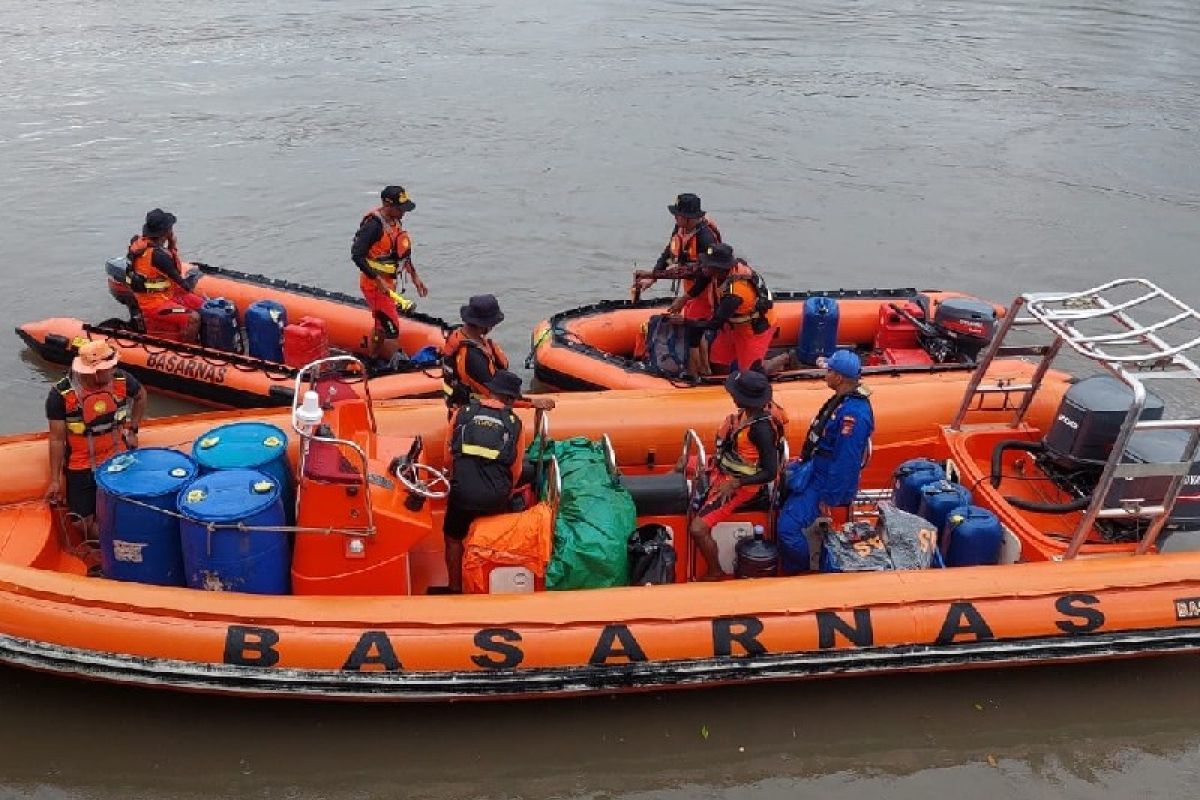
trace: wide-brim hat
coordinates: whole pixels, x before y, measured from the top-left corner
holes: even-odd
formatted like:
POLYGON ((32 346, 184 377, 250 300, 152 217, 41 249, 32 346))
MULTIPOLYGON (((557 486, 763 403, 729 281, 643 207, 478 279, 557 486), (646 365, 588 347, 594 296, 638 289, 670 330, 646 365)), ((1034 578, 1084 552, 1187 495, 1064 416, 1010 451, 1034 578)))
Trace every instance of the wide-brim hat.
POLYGON ((144 236, 151 237, 157 237, 165 235, 172 229, 177 220, 176 216, 159 208, 156 208, 147 213, 142 231, 144 236))
POLYGON ((78 349, 77 354, 72 363, 72 370, 78 374, 94 374, 99 371, 115 368, 119 360, 119 354, 108 341, 93 340, 83 343, 78 349))
POLYGON ((522 389, 522 378, 508 370, 498 370, 485 387, 493 394, 516 398, 520 398, 522 389))
POLYGON ((463 322, 483 328, 492 328, 504 320, 505 316, 499 307, 498 302, 494 296, 489 294, 470 297, 467 305, 460 306, 460 316, 463 322))
POLYGON ((409 197, 403 186, 395 185, 391 185, 384 188, 381 192, 381 199, 384 205, 397 207, 404 212, 408 212, 415 209, 415 204, 409 197))
POLYGON ((689 218, 696 218, 703 217, 706 213, 702 208, 702 203, 700 197, 694 194, 688 193, 678 195, 674 204, 668 204, 668 210, 672 215, 681 216, 689 218))
POLYGON ((756 370, 750 370, 732 373, 725 380, 725 388, 738 406, 749 408, 761 408, 771 401, 773 393, 772 387, 766 375, 756 370))
POLYGON ((710 246, 699 254, 699 265, 703 268, 707 268, 723 270, 729 270, 735 265, 736 259, 732 248, 729 244, 719 243, 710 246))

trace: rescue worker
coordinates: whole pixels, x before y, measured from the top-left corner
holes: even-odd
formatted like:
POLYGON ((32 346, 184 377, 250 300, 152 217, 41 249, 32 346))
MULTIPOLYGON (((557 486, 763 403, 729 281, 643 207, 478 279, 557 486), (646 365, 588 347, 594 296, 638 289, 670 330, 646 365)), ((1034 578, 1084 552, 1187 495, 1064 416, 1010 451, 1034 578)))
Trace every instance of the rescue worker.
POLYGON ((420 297, 427 297, 428 291, 413 265, 410 236, 403 226, 403 215, 416 207, 402 186, 390 185, 381 190, 381 204, 363 216, 351 247, 351 258, 361 273, 359 280, 360 288, 375 321, 369 344, 369 356, 390 365, 397 352, 400 326, 398 309, 408 311, 413 305, 397 288, 397 280, 402 275, 408 275, 420 297))
POLYGON ((858 491, 861 470, 865 462, 875 423, 869 396, 871 391, 860 383, 862 366, 860 356, 849 350, 836 350, 825 362, 825 382, 835 392, 822 406, 810 425, 799 457, 788 466, 788 495, 780 515, 778 528, 782 570, 786 573, 808 570, 809 562, 797 554, 808 552, 809 546, 803 539, 805 530, 820 517, 834 517, 833 510, 848 508, 858 491))
MULTIPOLYGON (((705 560, 707 571, 698 580, 717 580, 727 576, 720 567, 717 545, 710 532, 714 526, 729 519, 742 504, 750 500, 778 476, 780 443, 788 421, 786 414, 772 403, 772 387, 765 375, 757 371, 744 371, 729 375, 724 385, 739 410, 724 420, 717 434, 715 451, 707 468, 707 487, 694 500, 696 510, 688 532, 705 560)), ((680 471, 686 466, 680 462, 675 468, 680 471)))
POLYGON ((127 254, 126 280, 133 293, 146 332, 176 341, 198 343, 200 319, 198 313, 205 299, 192 291, 199 272, 185 277, 174 233, 176 216, 159 208, 147 212, 141 234, 131 238, 127 254))
POLYGON ((514 412, 514 406, 521 397, 521 378, 502 368, 487 383, 487 397, 472 397, 466 405, 455 408, 451 423, 450 451, 451 471, 450 489, 443 526, 448 583, 447 587, 429 587, 430 594, 456 594, 462 592, 463 541, 469 532, 471 524, 477 518, 507 512, 523 466, 523 456, 527 445, 521 421, 514 412))
POLYGON ((776 332, 775 317, 771 294, 762 278, 743 260, 735 257, 732 247, 727 244, 715 244, 700 255, 700 265, 713 281, 716 305, 711 318, 700 327, 718 331, 708 354, 712 364, 740 371, 764 370, 763 363, 776 332))
POLYGON ((147 401, 145 390, 136 379, 117 367, 118 354, 108 341, 92 340, 81 345, 68 374, 52 387, 44 404, 49 426, 49 451, 50 481, 45 497, 54 506, 64 502, 85 540, 97 539, 95 519, 96 487, 93 469, 116 452, 137 447, 138 430, 145 413, 147 401))
MULTIPOLYGON (((499 371, 507 369, 509 365, 507 356, 497 343, 488 337, 489 332, 505 318, 493 294, 471 296, 466 305, 460 306, 460 317, 464 323, 449 335, 442 348, 443 388, 447 404, 451 409, 465 405, 474 397, 489 397, 488 384, 499 371)), ((553 409, 553 399, 544 398, 518 399, 515 407, 524 408, 553 409)))
MULTIPOLYGON (((668 205, 669 212, 674 216, 675 224, 667 244, 654 267, 653 272, 662 272, 669 268, 698 268, 699 255, 712 246, 721 242, 721 232, 702 208, 701 198, 695 194, 685 193, 677 196, 676 203, 668 205)), ((667 314, 681 314, 685 320, 700 321, 709 319, 713 312, 713 289, 710 277, 698 274, 695 278, 686 278, 681 283, 680 293, 668 309, 667 314)), ((693 375, 708 374, 705 329, 689 327, 687 331, 688 359, 688 371, 693 375)), ((646 290, 654 281, 650 279, 640 279, 636 285, 639 290, 646 290)))

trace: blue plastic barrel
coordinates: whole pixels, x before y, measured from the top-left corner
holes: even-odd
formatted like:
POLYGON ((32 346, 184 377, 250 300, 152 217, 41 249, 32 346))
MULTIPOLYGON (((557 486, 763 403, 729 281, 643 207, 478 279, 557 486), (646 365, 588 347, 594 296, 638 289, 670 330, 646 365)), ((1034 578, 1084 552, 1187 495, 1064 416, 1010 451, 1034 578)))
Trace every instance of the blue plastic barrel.
POLYGON ((202 472, 232 469, 256 469, 272 477, 281 488, 285 511, 290 522, 294 513, 294 500, 292 471, 287 458, 288 437, 281 428, 267 423, 246 421, 226 424, 209 430, 196 439, 192 447, 192 455, 202 472))
POLYGON ((237 352, 239 348, 237 310, 234 303, 224 298, 213 298, 205 301, 200 310, 201 325, 200 334, 202 344, 207 347, 227 352, 237 352))
POLYGON ((285 532, 260 528, 277 528, 285 523, 280 487, 274 478, 256 470, 231 469, 207 473, 196 479, 179 493, 177 509, 185 518, 180 524, 186 582, 190 588, 263 594, 287 594, 290 590, 291 537, 285 532), (248 530, 234 529, 239 522, 248 530))
POLYGON ((1004 537, 1003 527, 994 513, 987 509, 972 505, 964 505, 951 510, 947 516, 943 532, 943 541, 947 541, 945 562, 949 567, 998 564, 1004 537))
POLYGON ((893 501, 899 509, 911 513, 918 513, 921 498, 920 490, 926 484, 945 479, 945 472, 941 465, 924 457, 903 462, 893 473, 894 483, 894 492, 893 501))
POLYGON ((838 302, 834 298, 823 296, 813 296, 805 301, 796 354, 799 361, 805 364, 816 365, 818 357, 831 355, 836 349, 839 317, 838 302))
POLYGON ((961 484, 950 481, 935 481, 921 486, 921 503, 917 508, 917 514, 928 520, 933 527, 940 531, 951 511, 961 506, 971 506, 971 491, 961 484))
POLYGON ((279 363, 283 362, 282 342, 283 330, 287 323, 286 308, 278 302, 267 300, 260 300, 250 305, 246 310, 244 317, 248 354, 255 357, 279 363))
POLYGON ((198 472, 196 464, 184 453, 162 448, 145 448, 118 454, 105 461, 96 469, 97 495, 96 511, 100 542, 102 575, 112 579, 160 585, 179 586, 185 585, 178 519, 174 514, 177 494, 198 472))

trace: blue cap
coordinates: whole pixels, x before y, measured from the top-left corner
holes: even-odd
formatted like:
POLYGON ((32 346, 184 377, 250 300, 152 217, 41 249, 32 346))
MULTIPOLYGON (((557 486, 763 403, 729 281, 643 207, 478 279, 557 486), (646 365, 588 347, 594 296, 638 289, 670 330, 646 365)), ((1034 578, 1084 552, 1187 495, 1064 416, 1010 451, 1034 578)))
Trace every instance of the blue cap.
POLYGON ((858 379, 861 374, 861 359, 857 354, 849 350, 841 349, 834 352, 826 361, 826 368, 850 379, 858 379))

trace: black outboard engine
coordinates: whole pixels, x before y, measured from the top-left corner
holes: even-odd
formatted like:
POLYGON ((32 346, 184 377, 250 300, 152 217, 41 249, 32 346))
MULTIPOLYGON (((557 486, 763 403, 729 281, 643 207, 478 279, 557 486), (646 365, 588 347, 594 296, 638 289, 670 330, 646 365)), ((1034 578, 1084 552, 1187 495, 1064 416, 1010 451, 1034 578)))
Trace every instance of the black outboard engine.
POLYGON ((993 306, 978 298, 947 298, 939 303, 933 315, 931 332, 921 331, 919 338, 921 345, 936 363, 964 361, 970 363, 976 361, 981 350, 989 344, 994 334, 996 325, 996 312, 993 306))
POLYGON ((137 330, 144 330, 140 310, 133 293, 126 280, 128 261, 123 255, 106 260, 105 267, 108 288, 111 296, 129 310, 131 322, 137 330))
MULTIPOLYGON (((1132 391, 1125 383, 1107 375, 1097 375, 1077 382, 1064 396, 1052 425, 1041 442, 1009 440, 998 443, 992 453, 991 484, 998 488, 1002 481, 1001 466, 1004 451, 1019 450, 1031 453, 1041 471, 1061 490, 1076 499, 1065 503, 1045 504, 1014 498, 1005 498, 1014 507, 1041 513, 1064 513, 1087 508, 1132 403, 1132 391)), ((1166 430, 1136 431, 1126 446, 1123 463, 1178 463, 1189 439, 1186 431, 1166 430)), ((1105 507, 1118 508, 1125 504, 1147 506, 1161 503, 1171 479, 1168 475, 1116 479, 1105 498, 1105 507)), ((1167 523, 1168 529, 1200 528, 1200 462, 1195 463, 1167 523)), ((1113 541, 1137 539, 1139 521, 1100 520, 1096 526, 1113 541)), ((1140 420, 1162 420, 1165 408, 1163 400, 1148 391, 1140 420)))

